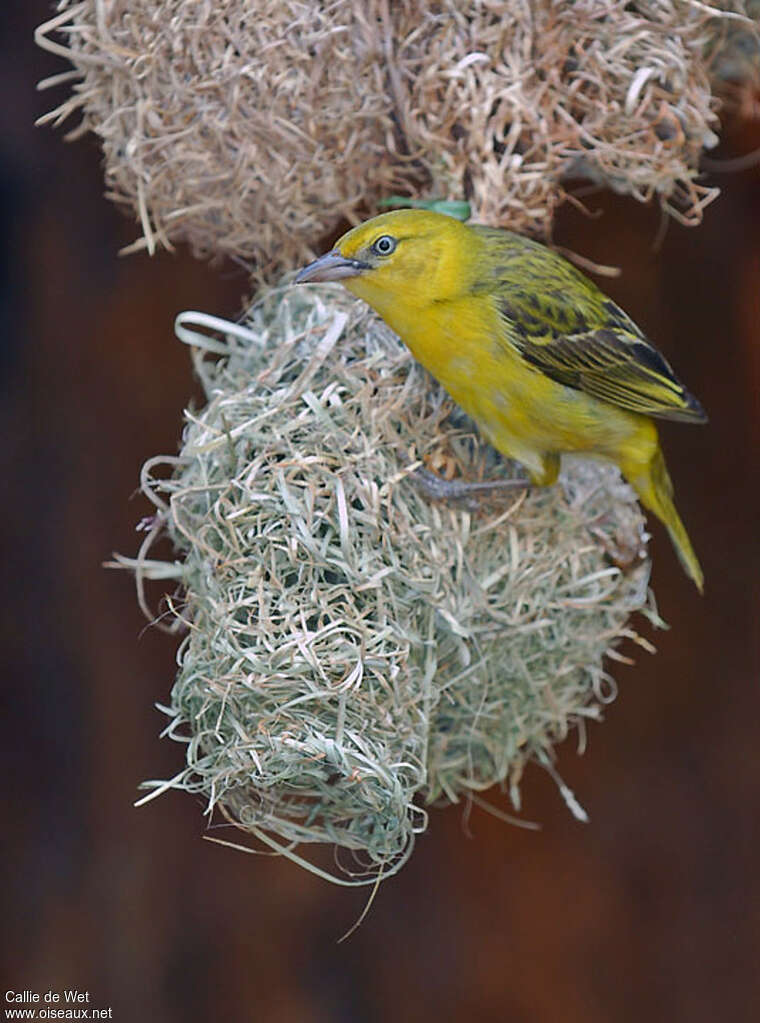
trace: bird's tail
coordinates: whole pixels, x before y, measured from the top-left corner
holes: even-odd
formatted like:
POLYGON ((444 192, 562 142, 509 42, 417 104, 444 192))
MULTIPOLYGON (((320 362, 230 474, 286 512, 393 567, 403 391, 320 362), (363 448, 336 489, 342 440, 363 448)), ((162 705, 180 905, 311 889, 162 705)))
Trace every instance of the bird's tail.
POLYGON ((703 572, 688 535, 673 502, 674 490, 661 449, 657 446, 651 459, 642 472, 640 464, 630 474, 624 466, 624 473, 638 494, 643 505, 656 514, 666 527, 680 561, 685 571, 702 594, 704 579, 703 572))

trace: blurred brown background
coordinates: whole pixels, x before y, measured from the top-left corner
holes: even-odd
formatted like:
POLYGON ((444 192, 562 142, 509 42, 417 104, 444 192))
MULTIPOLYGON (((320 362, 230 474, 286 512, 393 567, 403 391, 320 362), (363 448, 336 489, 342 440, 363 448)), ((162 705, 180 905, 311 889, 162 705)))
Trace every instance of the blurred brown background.
MULTIPOLYGON (((128 577, 101 568, 113 550, 132 553, 139 542, 133 527, 149 508, 134 492, 142 460, 176 450, 184 404, 194 392, 187 351, 172 336, 173 316, 188 306, 235 317, 248 284, 239 270, 202 266, 186 254, 116 258, 138 230, 106 202, 95 141, 64 145, 59 133, 31 126, 56 98, 34 93, 34 81, 63 67, 33 47, 32 30, 52 9, 45 0, 6 0, 0 15, 0 217, 2 222, 0 470, 3 485, 1 658, 9 727, 4 742, 5 922, 3 941, 5 988, 40 990, 78 987, 120 1021, 351 1021, 502 1020, 516 1023, 755 1020, 760 1002, 760 766, 758 666, 757 444, 760 439, 760 170, 722 177, 723 193, 698 230, 671 226, 659 253, 653 251, 658 212, 609 196, 592 201, 605 215, 590 221, 569 210, 560 218, 556 240, 625 272, 606 289, 647 329, 712 415, 707 429, 665 426, 662 431, 681 510, 704 565, 708 590, 702 600, 682 573, 662 529, 653 523, 654 581, 661 611, 673 628, 655 638, 660 652, 614 670, 622 691, 580 759, 568 741, 559 768, 592 817, 586 827, 571 819, 552 782, 537 767, 529 772, 523 792, 527 815, 544 823, 541 832, 518 831, 475 810, 465 826, 461 808, 436 811, 408 866, 382 888, 367 921, 346 944, 335 944, 361 910, 367 893, 337 889, 280 859, 246 856, 205 843, 201 806, 189 796, 172 793, 137 811, 131 806, 142 778, 169 777, 181 768, 183 748, 158 738, 164 720, 152 705, 166 700, 173 676, 174 640, 144 625, 128 577)), ((729 129, 721 153, 732 156, 760 145, 760 120, 729 129)))

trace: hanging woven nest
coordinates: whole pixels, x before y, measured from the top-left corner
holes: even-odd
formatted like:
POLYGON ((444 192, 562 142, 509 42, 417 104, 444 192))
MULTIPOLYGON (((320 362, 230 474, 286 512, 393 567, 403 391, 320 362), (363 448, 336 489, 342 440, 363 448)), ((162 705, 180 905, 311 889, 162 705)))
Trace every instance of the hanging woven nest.
MULTIPOLYGON (((176 578, 180 588, 169 603, 176 627, 185 631, 170 705, 168 735, 186 744, 187 767, 169 783, 153 782, 151 796, 171 786, 199 794, 245 833, 299 860, 298 845, 331 844, 350 853, 336 860, 354 884, 395 872, 409 856, 415 835, 425 829, 429 802, 452 802, 500 784, 519 808, 519 782, 526 763, 536 760, 553 773, 553 746, 599 715, 616 690, 605 664, 624 636, 640 640, 628 619, 638 610, 657 620, 649 599, 644 520, 632 492, 612 466, 569 459, 557 487, 527 491, 519 488, 465 507, 431 501, 415 484, 415 470, 426 465, 467 481, 508 479, 516 466, 501 459, 394 335, 361 304, 332 286, 270 291, 240 326, 186 313, 178 332, 190 343, 208 404, 188 414, 179 457, 148 462, 142 481, 158 512, 135 567, 142 594, 146 579, 176 578), (150 561, 150 548, 160 535, 168 535, 177 551, 177 561, 150 561)), ((573 812, 583 813, 565 788, 573 812)))
POLYGON ((73 93, 41 121, 59 123, 76 113, 83 119, 71 137, 90 131, 102 141, 108 197, 136 213, 143 234, 134 247, 156 248, 186 241, 199 256, 226 255, 253 262, 259 277, 276 278, 283 268, 301 264, 339 227, 374 212, 377 199, 392 193, 470 200, 475 219, 546 238, 570 180, 588 179, 645 202, 655 199, 682 223, 695 224, 718 191, 697 181, 700 153, 718 141, 713 69, 728 67, 720 53, 749 52, 749 62, 729 61, 732 74, 752 75, 758 69, 757 24, 743 16, 741 0, 710 5, 694 0, 643 0, 632 5, 606 0, 559 4, 552 0, 491 2, 346 0, 312 3, 199 0, 61 0, 58 15, 37 30, 38 44, 69 59, 74 69, 42 84, 73 80, 73 93))

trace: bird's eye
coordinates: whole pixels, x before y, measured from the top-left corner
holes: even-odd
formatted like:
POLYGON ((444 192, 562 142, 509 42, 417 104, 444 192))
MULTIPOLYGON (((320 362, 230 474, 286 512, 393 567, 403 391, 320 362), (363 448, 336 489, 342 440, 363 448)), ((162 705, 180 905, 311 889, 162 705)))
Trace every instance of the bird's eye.
POLYGON ((397 244, 396 239, 388 235, 383 235, 376 240, 371 247, 373 252, 379 255, 386 256, 392 253, 395 249, 397 244))

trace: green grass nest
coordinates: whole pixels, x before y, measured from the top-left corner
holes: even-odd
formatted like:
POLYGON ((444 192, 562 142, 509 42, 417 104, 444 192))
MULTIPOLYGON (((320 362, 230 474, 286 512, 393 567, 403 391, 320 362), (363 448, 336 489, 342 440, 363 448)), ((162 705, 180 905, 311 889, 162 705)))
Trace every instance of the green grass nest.
POLYGON ((612 466, 568 459, 558 486, 531 492, 517 489, 471 505, 433 502, 415 485, 413 472, 426 463, 468 480, 507 478, 520 470, 497 455, 390 331, 362 305, 334 286, 273 289, 238 326, 190 312, 178 318, 178 334, 189 343, 208 402, 200 412, 188 412, 179 458, 151 459, 143 471, 143 488, 159 510, 134 566, 142 601, 146 577, 180 581, 169 607, 176 628, 184 630, 165 734, 186 744, 186 767, 169 782, 151 782, 151 797, 171 787, 197 793, 246 833, 308 866, 298 847, 323 842, 345 849, 331 878, 364 884, 399 870, 428 821, 427 803, 456 801, 500 783, 519 809, 519 782, 526 762, 537 759, 553 773, 553 746, 599 713, 616 691, 604 663, 624 636, 640 639, 627 623, 634 610, 656 616, 649 596, 644 521, 632 492, 612 466), (167 533, 182 560, 163 562, 149 559, 151 544, 167 533), (612 562, 610 550, 634 552, 626 569, 612 562))

